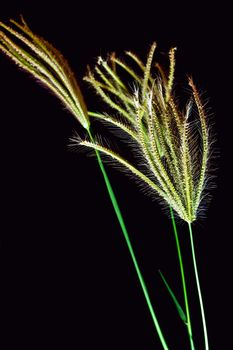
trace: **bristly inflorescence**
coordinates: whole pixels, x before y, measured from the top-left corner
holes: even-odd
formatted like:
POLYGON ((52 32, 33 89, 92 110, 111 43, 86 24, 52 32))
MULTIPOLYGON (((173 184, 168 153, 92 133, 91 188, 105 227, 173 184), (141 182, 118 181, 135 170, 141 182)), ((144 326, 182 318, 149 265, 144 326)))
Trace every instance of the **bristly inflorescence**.
POLYGON ((44 85, 49 88, 49 90, 57 96, 64 105, 82 125, 85 129, 89 130, 89 119, 86 106, 81 92, 74 75, 71 69, 61 53, 48 42, 36 34, 32 32, 22 17, 21 16, 22 23, 19 23, 13 20, 10 21, 18 30, 15 29, 1 22, 0 21, 0 26, 2 29, 0 32, 0 50, 4 53, 11 59, 21 68, 28 72, 44 85))
POLYGON ((210 153, 209 132, 204 109, 200 97, 192 79, 187 80, 192 91, 192 96, 184 112, 179 109, 173 93, 173 86, 175 66, 175 47, 169 51, 169 70, 168 75, 159 64, 154 62, 154 53, 157 46, 154 42, 149 52, 146 64, 141 61, 137 56, 130 52, 125 53, 138 67, 139 72, 112 54, 109 60, 99 58, 96 66, 93 71, 89 70, 85 80, 91 84, 104 101, 112 110, 110 114, 89 112, 89 115, 107 123, 123 131, 140 152, 147 167, 146 173, 142 168, 140 164, 134 165, 108 147, 97 141, 72 139, 82 145, 100 151, 121 165, 154 190, 161 199, 175 210, 179 217, 189 223, 193 222, 197 217, 198 209, 203 198, 203 192, 207 179, 207 167, 210 153), (191 119, 195 107, 198 117, 194 123, 191 119), (123 75, 128 74, 125 82, 121 77, 120 70, 123 75))

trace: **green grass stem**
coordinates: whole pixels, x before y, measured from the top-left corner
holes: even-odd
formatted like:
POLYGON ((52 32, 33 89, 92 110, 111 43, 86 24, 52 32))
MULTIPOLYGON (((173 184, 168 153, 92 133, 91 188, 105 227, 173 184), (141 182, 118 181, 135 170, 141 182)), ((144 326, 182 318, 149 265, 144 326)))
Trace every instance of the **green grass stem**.
POLYGON ((191 350, 195 350, 194 343, 193 344, 192 328, 190 314, 189 308, 187 291, 186 284, 184 269, 183 261, 181 251, 179 240, 178 233, 174 216, 173 210, 170 206, 170 213, 172 221, 173 229, 174 231, 176 244, 179 262, 181 276, 182 282, 183 292, 185 305, 187 321, 187 326, 190 344, 191 350))
MULTIPOLYGON (((162 345, 164 350, 169 350, 167 345, 163 334, 154 311, 146 285, 140 269, 133 249, 127 230, 125 225, 124 220, 115 195, 110 182, 98 150, 96 150, 96 155, 98 162, 100 168, 103 175, 104 179, 108 192, 110 198, 116 215, 123 233, 125 240, 137 274, 138 278, 144 294, 145 299, 153 321, 155 327, 162 345)), ((89 128, 88 133, 93 142, 93 137, 89 128)))
POLYGON ((192 254, 193 262, 195 274, 196 282, 198 293, 200 306, 201 312, 202 321, 203 329, 205 344, 205 350, 209 350, 208 337, 207 328, 206 324, 204 308, 202 296, 199 279, 197 266, 195 254, 195 250, 194 246, 192 228, 191 223, 188 224, 189 228, 190 239, 192 254))

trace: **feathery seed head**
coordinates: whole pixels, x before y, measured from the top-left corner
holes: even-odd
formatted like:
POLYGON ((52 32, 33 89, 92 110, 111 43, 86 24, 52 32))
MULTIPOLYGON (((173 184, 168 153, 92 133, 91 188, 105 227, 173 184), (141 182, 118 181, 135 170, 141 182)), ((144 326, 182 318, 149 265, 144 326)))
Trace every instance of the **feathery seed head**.
POLYGON ((4 53, 19 66, 39 80, 54 93, 82 125, 85 129, 89 129, 89 119, 87 109, 82 94, 72 71, 61 53, 45 40, 32 32, 22 17, 21 18, 22 23, 11 20, 11 22, 19 31, 1 22, 0 23, 0 27, 3 29, 0 32, 0 50, 4 53))
POLYGON ((155 191, 164 202, 171 206, 182 219, 190 223, 196 220, 199 206, 203 198, 203 192, 206 184, 208 160, 210 152, 209 133, 205 113, 200 97, 192 79, 189 79, 189 84, 192 90, 192 99, 188 102, 186 112, 181 112, 174 98, 173 89, 175 66, 175 56, 176 48, 172 48, 169 53, 169 68, 168 73, 158 64, 154 64, 154 55, 156 44, 153 44, 149 52, 146 65, 134 54, 127 51, 127 56, 138 66, 138 70, 117 58, 115 54, 110 56, 110 61, 98 59, 98 69, 93 72, 89 71, 88 76, 84 79, 90 83, 112 111, 110 117, 100 113, 89 113, 94 117, 106 122, 123 131, 133 143, 135 149, 136 144, 144 163, 147 167, 147 173, 142 169, 141 164, 132 165, 121 156, 110 149, 97 142, 79 141, 81 145, 98 150, 120 164, 155 191), (194 122, 190 122, 193 104, 198 112, 199 119, 194 122), (125 83, 121 77, 120 70, 128 74, 129 78, 125 83), (195 137, 195 126, 201 130, 201 137, 195 137), (134 86, 133 92, 130 86, 134 86))

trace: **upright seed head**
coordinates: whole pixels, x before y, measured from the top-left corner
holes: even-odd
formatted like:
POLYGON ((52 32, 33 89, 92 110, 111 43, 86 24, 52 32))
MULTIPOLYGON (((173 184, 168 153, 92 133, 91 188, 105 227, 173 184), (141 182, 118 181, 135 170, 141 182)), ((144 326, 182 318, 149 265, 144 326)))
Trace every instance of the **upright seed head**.
POLYGON ((176 48, 172 48, 169 53, 169 69, 167 74, 163 67, 154 63, 154 52, 157 45, 153 44, 149 52, 146 65, 134 54, 127 51, 127 56, 131 58, 138 66, 140 73, 123 61, 117 58, 115 54, 110 57, 114 64, 114 73, 110 70, 107 61, 102 61, 109 69, 106 75, 100 66, 99 76, 104 75, 104 84, 96 77, 94 72, 89 72, 89 78, 86 79, 103 98, 104 102, 113 110, 107 120, 105 114, 97 113, 98 118, 121 129, 128 137, 128 144, 132 146, 135 153, 135 140, 137 145, 138 152, 141 156, 141 162, 133 165, 112 150, 97 142, 77 141, 82 145, 100 151, 121 165, 149 186, 165 202, 174 209, 181 218, 190 223, 196 220, 199 207, 202 200, 206 181, 209 156, 209 133, 204 109, 199 95, 193 81, 189 78, 189 84, 192 89, 193 101, 188 103, 186 112, 181 112, 174 96, 173 87, 175 72, 175 54, 176 48), (193 103, 198 111, 199 123, 191 123, 190 118, 193 103), (199 138, 195 137, 195 126, 201 125, 201 134, 199 138), (120 69, 130 77, 125 82, 120 73, 120 69), (147 172, 141 165, 147 165, 147 172), (136 86, 133 92, 131 87, 136 86))

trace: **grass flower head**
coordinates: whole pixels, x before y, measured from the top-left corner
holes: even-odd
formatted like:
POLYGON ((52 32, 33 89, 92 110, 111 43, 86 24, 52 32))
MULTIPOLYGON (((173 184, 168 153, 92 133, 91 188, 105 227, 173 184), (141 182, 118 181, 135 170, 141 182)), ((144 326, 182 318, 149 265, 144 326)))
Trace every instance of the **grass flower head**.
POLYGON ((154 62, 154 53, 157 46, 154 42, 149 52, 146 64, 141 61, 137 56, 130 52, 126 52, 127 56, 138 69, 134 69, 123 61, 119 59, 113 54, 108 61, 100 57, 93 71, 89 70, 85 80, 92 85, 97 93, 111 109, 111 113, 90 113, 90 115, 120 130, 126 134, 130 145, 135 149, 135 145, 141 156, 141 161, 134 165, 123 157, 101 143, 87 140, 83 141, 78 138, 73 140, 84 146, 100 151, 125 168, 145 183, 167 204, 173 208, 180 218, 189 223, 193 222, 197 217, 207 180, 207 169, 210 152, 209 132, 203 104, 193 80, 189 78, 188 82, 192 92, 192 98, 188 101, 185 111, 181 111, 174 96, 173 91, 175 64, 175 48, 171 49, 169 53, 170 66, 168 74, 159 64, 154 62), (131 86, 121 78, 121 73, 127 74, 131 80, 131 86), (195 113, 199 118, 192 119, 195 113))
POLYGON ((89 129, 89 120, 86 106, 80 89, 73 73, 67 62, 59 51, 56 49, 48 42, 41 37, 33 33, 21 16, 22 23, 19 23, 13 20, 10 21, 19 31, 1 22, 0 23, 0 27, 3 29, 0 32, 0 50, 4 53, 11 59, 21 68, 28 72, 50 90, 54 94, 58 97, 65 107, 69 110, 85 129, 89 129))

